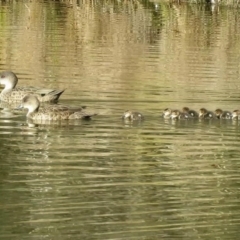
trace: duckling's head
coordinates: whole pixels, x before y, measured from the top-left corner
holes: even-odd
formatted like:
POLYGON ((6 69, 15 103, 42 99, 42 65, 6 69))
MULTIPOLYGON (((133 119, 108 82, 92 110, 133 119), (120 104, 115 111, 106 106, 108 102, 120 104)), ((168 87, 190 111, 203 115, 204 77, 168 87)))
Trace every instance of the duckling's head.
POLYGON ((181 114, 179 110, 173 110, 171 114, 171 118, 173 119, 177 119, 180 115, 181 114))
POLYGON ((162 116, 165 118, 170 118, 172 111, 170 108, 165 108, 167 109, 164 109, 162 116))
POLYGON ((29 95, 25 96, 22 100, 22 102, 20 106, 18 107, 20 108, 24 108, 28 109, 28 113, 27 116, 30 116, 28 115, 34 112, 37 112, 40 106, 40 103, 37 97, 33 95, 29 95))
POLYGON ((182 112, 184 113, 188 113, 190 109, 187 107, 183 107, 182 112))
POLYGON ((202 108, 199 110, 199 116, 200 118, 207 114, 208 111, 206 110, 208 109, 202 108))
POLYGON ((132 111, 128 110, 124 112, 122 116, 122 119, 130 119, 132 114, 132 111))
POLYGON ((238 118, 240 114, 240 110, 234 110, 232 113, 232 119, 237 119, 238 118))
POLYGON ((221 116, 223 112, 222 109, 216 109, 215 112, 216 116, 219 117, 221 116))
POLYGON ((12 90, 16 85, 18 81, 18 78, 17 77, 13 72, 9 71, 5 71, 1 73, 0 74, 0 84, 5 85, 4 91, 12 90))

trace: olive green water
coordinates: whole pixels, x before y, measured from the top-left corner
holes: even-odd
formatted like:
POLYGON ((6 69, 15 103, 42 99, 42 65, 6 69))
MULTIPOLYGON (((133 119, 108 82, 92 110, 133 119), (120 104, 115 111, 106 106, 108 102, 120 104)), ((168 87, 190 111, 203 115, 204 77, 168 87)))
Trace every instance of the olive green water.
POLYGON ((0 116, 0 156, 1 160, 0 177, 0 239, 119 239, 239 239, 240 211, 239 199, 240 173, 240 123, 231 121, 165 121, 159 117, 165 107, 180 108, 188 106, 197 110, 203 107, 213 110, 219 107, 231 111, 240 107, 239 61, 240 57, 240 22, 238 9, 191 5, 172 5, 143 1, 80 1, 72 3, 61 1, 11 1, 0 4, 0 71, 10 69, 17 73, 20 85, 28 85, 51 88, 67 88, 59 103, 72 106, 84 105, 99 114, 91 121, 64 122, 60 124, 28 125, 23 112, 13 113, 3 107, 0 116), (133 124, 121 122, 120 116, 127 109, 139 110, 145 115, 145 122, 133 124))

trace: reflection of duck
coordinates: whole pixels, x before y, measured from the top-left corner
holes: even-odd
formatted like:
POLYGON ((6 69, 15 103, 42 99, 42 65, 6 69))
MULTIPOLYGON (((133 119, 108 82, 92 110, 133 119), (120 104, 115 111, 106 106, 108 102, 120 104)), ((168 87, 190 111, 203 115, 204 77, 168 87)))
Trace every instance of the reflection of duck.
POLYGON ((23 98, 23 99, 21 104, 19 108, 24 108, 28 109, 27 118, 29 118, 35 120, 57 120, 78 119, 90 119, 93 115, 97 115, 95 114, 89 114, 84 111, 82 107, 70 107, 58 105, 49 105, 41 107, 40 108, 40 103, 37 97, 33 95, 28 95, 23 98))
POLYGON ((18 80, 17 76, 12 72, 10 71, 5 71, 0 74, 0 84, 5 85, 5 87, 2 91, 0 95, 0 100, 6 102, 12 103, 13 102, 21 102, 22 98, 29 94, 33 94, 37 96, 38 100, 41 102, 52 102, 57 101, 60 96, 64 91, 65 90, 47 89, 40 89, 32 87, 16 87, 18 80))
POLYGON ((188 113, 184 113, 179 111, 180 110, 173 110, 171 114, 171 118, 174 119, 190 119, 191 117, 188 113))
POLYGON ((124 120, 135 121, 143 120, 144 117, 143 116, 141 113, 128 110, 127 111, 126 110, 122 116, 123 121, 124 120))
POLYGON ((170 108, 166 108, 165 110, 164 108, 163 115, 162 113, 163 118, 168 119, 171 117, 172 110, 170 108))
POLYGON ((232 119, 237 120, 239 120, 240 118, 240 110, 234 110, 232 113, 232 119))
POLYGON ((189 114, 192 118, 198 118, 199 116, 199 114, 194 110, 190 109, 187 107, 183 107, 182 112, 185 113, 189 114))
POLYGON ((199 110, 199 118, 204 119, 212 119, 216 118, 216 116, 213 112, 206 110, 208 109, 202 108, 199 110))
POLYGON ((215 112, 217 118, 222 119, 232 119, 232 113, 228 111, 224 111, 221 109, 216 109, 215 112))

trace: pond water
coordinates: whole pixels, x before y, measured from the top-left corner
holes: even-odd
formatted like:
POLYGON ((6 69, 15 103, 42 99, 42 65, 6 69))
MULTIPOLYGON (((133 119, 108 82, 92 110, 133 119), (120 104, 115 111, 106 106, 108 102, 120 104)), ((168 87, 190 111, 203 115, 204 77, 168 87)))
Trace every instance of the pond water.
POLYGON ((0 143, 1 147, 0 196, 1 215, 0 222, 0 238, 5 239, 197 239, 239 239, 240 129, 238 121, 209 121, 166 121, 161 118, 162 110, 168 107, 181 109, 184 105, 197 110, 203 107, 212 110, 219 108, 231 111, 239 108, 240 96, 240 21, 238 9, 205 5, 168 4, 157 1, 13 1, 1 1, 0 8, 0 53, 0 71, 11 69, 19 76, 19 85, 66 89, 59 102, 64 105, 83 106, 99 114, 90 121, 80 121, 30 125, 26 122, 25 112, 16 112, 2 107, 0 115, 0 143), (133 124, 121 122, 121 114, 129 108, 144 113, 145 121, 133 124))

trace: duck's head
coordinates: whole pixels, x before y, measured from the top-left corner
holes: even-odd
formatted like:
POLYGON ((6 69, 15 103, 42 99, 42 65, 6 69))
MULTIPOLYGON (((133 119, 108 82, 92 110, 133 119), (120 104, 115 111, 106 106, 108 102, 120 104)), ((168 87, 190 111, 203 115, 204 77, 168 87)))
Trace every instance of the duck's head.
POLYGON ((183 107, 182 111, 183 113, 187 113, 191 110, 187 107, 183 107))
POLYGON ((173 119, 177 119, 179 117, 180 113, 180 111, 178 110, 173 110, 171 114, 171 118, 173 119))
POLYGON ((24 108, 28 109, 28 111, 27 116, 30 116, 28 115, 34 112, 37 112, 40 106, 40 103, 37 97, 33 95, 28 95, 23 98, 21 103, 19 107, 18 107, 19 109, 24 108))
POLYGON ((167 109, 164 109, 162 116, 165 118, 170 118, 172 111, 170 108, 165 108, 167 109))
POLYGON ((202 108, 199 110, 199 116, 200 118, 207 114, 208 111, 206 110, 208 109, 202 108))
POLYGON ((223 112, 222 109, 216 109, 215 112, 216 116, 219 117, 221 116, 223 112))
POLYGON ((128 110, 124 112, 122 116, 122 119, 130 119, 132 115, 132 111, 128 110))
POLYGON ((240 114, 240 110, 234 110, 232 113, 232 119, 237 119, 238 118, 240 114))
POLYGON ((4 91, 8 90, 12 90, 16 85, 18 81, 18 78, 17 77, 13 72, 9 71, 5 71, 0 73, 0 84, 5 85, 4 91))

